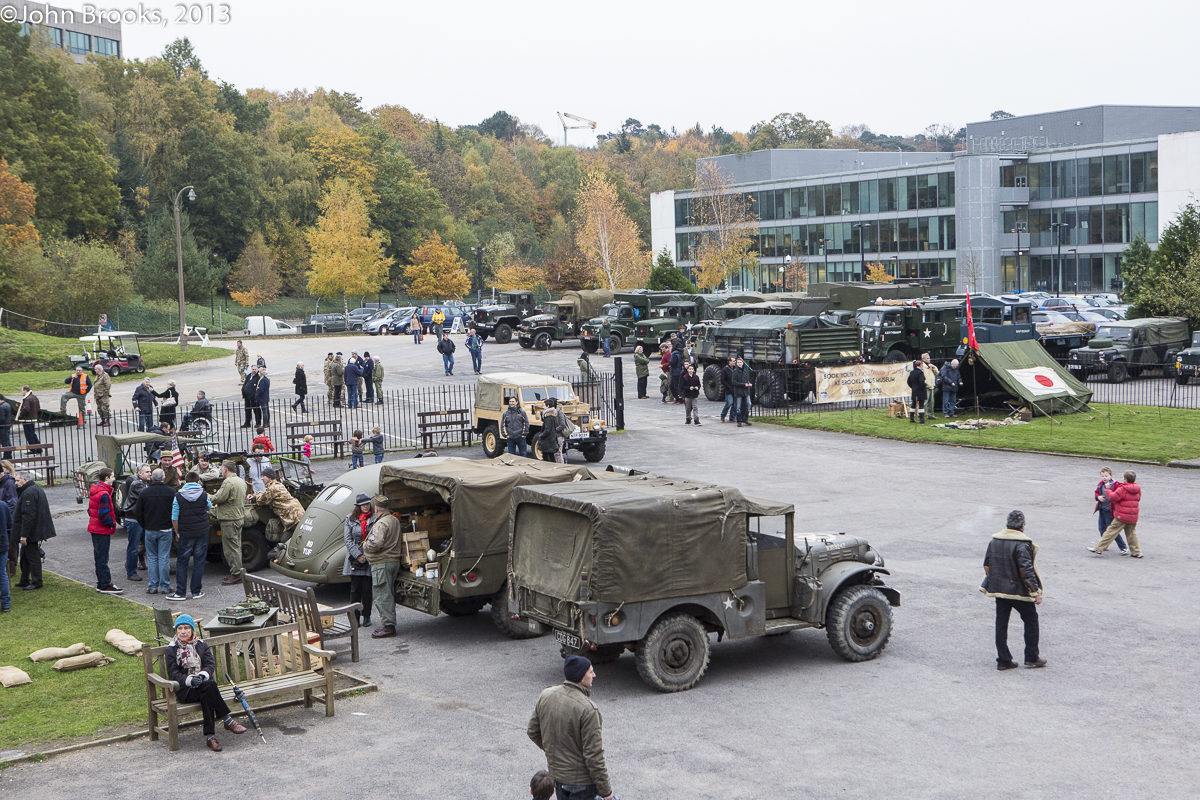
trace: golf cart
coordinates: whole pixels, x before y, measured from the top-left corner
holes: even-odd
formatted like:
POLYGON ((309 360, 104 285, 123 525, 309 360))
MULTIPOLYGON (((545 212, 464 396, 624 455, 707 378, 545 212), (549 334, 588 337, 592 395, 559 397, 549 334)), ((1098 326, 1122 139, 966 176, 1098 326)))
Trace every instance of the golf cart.
POLYGON ((143 362, 137 332, 108 331, 79 337, 79 341, 83 344, 83 354, 69 356, 72 368, 83 364, 90 370, 99 364, 104 371, 114 378, 125 372, 145 373, 145 366, 143 362))

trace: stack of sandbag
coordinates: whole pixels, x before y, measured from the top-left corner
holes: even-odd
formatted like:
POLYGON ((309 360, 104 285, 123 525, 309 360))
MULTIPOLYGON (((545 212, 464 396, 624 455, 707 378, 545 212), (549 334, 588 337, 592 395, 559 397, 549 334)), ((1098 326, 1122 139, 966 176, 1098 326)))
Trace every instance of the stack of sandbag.
POLYGON ((53 647, 42 648, 30 654, 29 659, 34 662, 47 661, 72 657, 84 654, 91 653, 91 648, 80 642, 65 648, 53 647))
POLYGON ((141 641, 119 629, 111 629, 106 636, 106 641, 126 655, 133 656, 140 655, 143 645, 141 641))

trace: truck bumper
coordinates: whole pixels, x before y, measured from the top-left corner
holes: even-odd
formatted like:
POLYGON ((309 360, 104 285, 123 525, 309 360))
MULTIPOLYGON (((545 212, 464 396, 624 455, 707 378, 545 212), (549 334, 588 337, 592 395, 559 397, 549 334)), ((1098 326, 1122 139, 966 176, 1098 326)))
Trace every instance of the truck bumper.
POLYGON ((606 441, 607 437, 607 429, 602 429, 598 431, 592 431, 587 437, 573 438, 567 440, 567 449, 581 450, 586 449, 606 441))

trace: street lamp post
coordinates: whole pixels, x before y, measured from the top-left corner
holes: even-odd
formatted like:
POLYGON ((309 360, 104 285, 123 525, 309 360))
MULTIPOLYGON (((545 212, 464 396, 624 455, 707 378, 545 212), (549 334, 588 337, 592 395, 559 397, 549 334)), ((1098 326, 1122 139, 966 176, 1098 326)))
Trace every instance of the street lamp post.
POLYGON ((829 282, 830 278, 829 274, 828 257, 828 244, 832 242, 832 239, 825 238, 818 240, 821 243, 824 255, 825 269, 825 281, 829 282))
POLYGON ((899 258, 895 254, 888 259, 892 262, 892 274, 894 278, 899 278, 898 271, 898 264, 899 258))
POLYGON ((478 301, 481 305, 483 302, 482 296, 483 286, 482 274, 483 264, 483 257, 487 247, 479 246, 470 248, 477 256, 477 271, 478 293, 478 301))
POLYGON ((1071 248, 1067 251, 1073 255, 1074 289, 1074 293, 1078 294, 1078 252, 1076 248, 1071 248))
POLYGON ((1056 265, 1057 267, 1057 276, 1058 290, 1061 294, 1063 283, 1063 275, 1061 267, 1062 239, 1062 228, 1071 228, 1070 224, 1065 222, 1051 223, 1050 227, 1055 230, 1058 252, 1056 265))
POLYGON ((786 293, 786 269, 792 264, 792 256, 790 251, 785 252, 784 261, 779 270, 781 291, 786 293))
POLYGON ((1018 294, 1021 290, 1021 265, 1020 258, 1021 254, 1020 241, 1020 236, 1024 229, 1020 223, 1009 232, 1016 235, 1015 276, 1015 290, 1018 294))
POLYGON ((852 225, 853 229, 860 231, 859 237, 860 257, 860 280, 865 280, 865 249, 866 245, 863 236, 862 229, 871 227, 873 223, 867 222, 862 222, 852 225))
POLYGON ((177 261, 179 306, 180 346, 182 351, 187 351, 188 345, 187 341, 184 287, 181 232, 180 213, 180 200, 184 190, 188 191, 188 201, 193 201, 197 198, 192 185, 181 188, 175 197, 173 205, 174 211, 177 247, 177 261))

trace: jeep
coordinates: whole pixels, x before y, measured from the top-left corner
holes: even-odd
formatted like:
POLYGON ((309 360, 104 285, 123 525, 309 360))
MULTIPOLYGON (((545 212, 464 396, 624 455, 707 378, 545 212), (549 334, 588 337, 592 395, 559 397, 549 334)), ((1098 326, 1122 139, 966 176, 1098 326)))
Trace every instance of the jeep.
POLYGON ((689 328, 703 321, 715 319, 718 308, 724 305, 724 298, 712 295, 694 295, 687 299, 672 300, 652 308, 648 317, 637 322, 634 328, 633 344, 642 346, 645 354, 653 353, 683 325, 689 328))
POLYGON ((603 307, 597 316, 583 325, 579 336, 582 349, 589 353, 595 353, 602 347, 601 336, 607 334, 611 352, 620 353, 624 345, 633 339, 636 324, 640 320, 648 319, 653 308, 671 301, 692 299, 690 294, 665 291, 653 291, 641 289, 614 294, 614 302, 603 307))
POLYGON ((553 342, 577 338, 583 323, 593 317, 604 305, 613 302, 613 292, 606 290, 566 291, 560 299, 544 303, 539 313, 526 317, 517 327, 520 346, 527 349, 548 350, 553 342))
POLYGON ((530 430, 528 440, 532 457, 553 461, 553 453, 542 453, 537 440, 542 429, 541 416, 546 407, 545 401, 551 397, 556 397, 559 411, 565 414, 577 428, 563 443, 564 455, 571 450, 579 450, 588 462, 599 462, 606 452, 607 433, 605 421, 595 418, 589 405, 578 400, 570 383, 550 376, 510 372, 482 374, 477 381, 473 423, 475 432, 481 436, 484 454, 491 459, 497 457, 508 446, 500 434, 499 421, 507 407, 509 397, 516 397, 528 417, 530 430))
POLYGON ((1187 385, 1190 379, 1200 374, 1200 333, 1193 333, 1190 346, 1176 354, 1174 371, 1177 385, 1187 385))
POLYGON ((1177 354, 1188 347, 1191 340, 1187 320, 1179 317, 1156 317, 1143 319, 1114 321, 1098 324, 1095 337, 1084 347, 1070 350, 1066 367, 1072 375, 1082 382, 1089 374, 1104 373, 1112 384, 1122 382, 1128 377, 1138 377, 1144 370, 1161 369, 1163 377, 1176 378, 1177 354))

